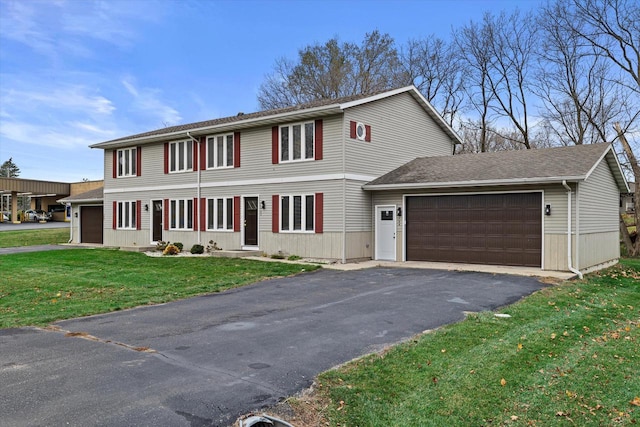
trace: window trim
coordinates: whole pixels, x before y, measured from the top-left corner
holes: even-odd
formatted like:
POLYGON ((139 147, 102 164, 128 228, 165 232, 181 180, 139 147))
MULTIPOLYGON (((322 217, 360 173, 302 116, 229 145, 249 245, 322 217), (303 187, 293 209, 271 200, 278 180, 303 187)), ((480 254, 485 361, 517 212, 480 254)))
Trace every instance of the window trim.
POLYGON ((311 193, 309 194, 291 194, 279 195, 279 203, 278 201, 279 215, 278 228, 280 233, 309 234, 316 234, 316 215, 318 206, 315 193, 311 193), (295 197, 301 197, 300 222, 300 230, 294 230, 296 220, 295 215, 294 203, 295 197), (313 203, 313 210, 310 217, 314 227, 307 229, 307 220, 309 215, 307 212, 307 198, 311 196, 313 203), (285 217, 285 209, 283 203, 286 197, 288 201, 288 213, 287 217, 288 225, 288 229, 283 229, 283 221, 285 217))
POLYGON ((134 200, 127 201, 117 201, 116 210, 116 230, 137 230, 137 205, 138 201, 134 200), (124 224, 126 217, 122 219, 122 212, 124 212, 125 206, 128 211, 129 217, 129 224, 124 224))
POLYGON ((193 159, 194 157, 193 153, 194 147, 193 140, 187 139, 189 140, 182 140, 170 142, 168 144, 168 173, 172 174, 177 173, 181 173, 194 171, 193 159), (179 161, 180 157, 178 152, 179 144, 184 143, 183 155, 184 163, 184 168, 180 169, 179 161), (187 167, 191 161, 191 168, 187 167), (188 150, 190 146, 192 150, 188 150), (173 158, 175 155, 176 159, 173 158), (175 150, 172 148, 175 147, 175 150))
POLYGON ((292 123, 285 125, 278 126, 278 163, 292 163, 314 161, 316 156, 316 152, 317 148, 316 143, 316 122, 312 119, 311 121, 307 121, 292 123), (294 126, 300 126, 301 131, 300 138, 300 159, 293 159, 293 154, 294 144, 292 136, 294 126), (306 151, 306 125, 311 125, 312 151, 309 158, 307 157, 308 153, 306 151), (288 144, 287 149, 288 159, 283 159, 282 141, 283 129, 288 128, 288 144))
POLYGON ((134 177, 138 176, 138 169, 137 171, 138 161, 137 156, 139 156, 139 151, 138 147, 129 147, 129 148, 116 149, 116 178, 125 178, 134 177), (120 163, 121 155, 123 159, 126 151, 129 153, 129 173, 122 173, 124 170, 124 165, 120 163))
POLYGON ((231 132, 232 133, 225 133, 210 135, 206 135, 205 141, 206 149, 205 147, 206 170, 227 169, 235 168, 235 158, 236 152, 235 148, 236 144, 236 138, 235 133, 231 132), (218 138, 223 137, 222 145, 223 143, 223 166, 217 166, 218 160, 218 151, 216 148, 218 145, 218 138), (209 143, 211 139, 214 145, 212 146, 213 154, 211 157, 213 165, 209 165, 210 151, 209 143), (229 152, 227 143, 230 137, 232 143, 231 150, 231 160, 229 157, 229 152), (231 163, 229 164, 230 159, 231 163))
POLYGON ((178 199, 169 199, 168 214, 169 212, 168 219, 169 230, 186 231, 194 231, 194 198, 180 198, 178 199), (180 220, 180 216, 174 216, 174 210, 179 212, 180 202, 184 202, 181 213, 184 215, 184 227, 179 227, 180 220), (189 205, 191 205, 191 209, 189 209, 189 205), (188 226, 190 222, 192 226, 188 226))
POLYGON ((224 197, 210 197, 206 198, 206 231, 227 232, 234 232, 234 200, 233 196, 228 196, 224 197), (218 213, 217 209, 219 200, 223 200, 223 228, 218 228, 218 213), (210 205, 211 201, 213 204, 213 212, 211 212, 210 205), (230 226, 230 228, 226 228, 230 226))

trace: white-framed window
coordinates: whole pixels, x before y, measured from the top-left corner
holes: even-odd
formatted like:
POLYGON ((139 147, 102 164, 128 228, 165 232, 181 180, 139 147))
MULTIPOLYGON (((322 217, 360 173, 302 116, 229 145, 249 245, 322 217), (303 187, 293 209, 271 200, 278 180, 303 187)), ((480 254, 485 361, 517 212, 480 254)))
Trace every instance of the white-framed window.
POLYGON ((207 230, 212 230, 233 231, 233 198, 211 198, 207 200, 207 230))
POLYGON ((234 166, 234 136, 232 132, 231 134, 217 135, 207 137, 207 169, 216 168, 225 168, 234 166))
POLYGON ((193 199, 175 199, 169 201, 169 228, 172 230, 193 230, 193 199))
POLYGON ((169 143, 169 172, 176 172, 193 171, 193 140, 188 140, 186 141, 181 141, 169 143))
POLYGON ((315 195, 287 195, 280 198, 280 210, 281 214, 280 223, 280 228, 282 232, 314 232, 315 204, 315 195))
POLYGON ((117 150, 117 177, 137 176, 137 158, 138 152, 137 148, 128 148, 126 149, 121 149, 117 150))
POLYGON ((137 211, 136 201, 123 201, 117 203, 117 229, 136 229, 137 225, 136 223, 137 211))
POLYGON ((308 122, 282 126, 280 128, 280 162, 288 162, 310 160, 314 160, 314 147, 315 143, 314 128, 314 122, 308 122))

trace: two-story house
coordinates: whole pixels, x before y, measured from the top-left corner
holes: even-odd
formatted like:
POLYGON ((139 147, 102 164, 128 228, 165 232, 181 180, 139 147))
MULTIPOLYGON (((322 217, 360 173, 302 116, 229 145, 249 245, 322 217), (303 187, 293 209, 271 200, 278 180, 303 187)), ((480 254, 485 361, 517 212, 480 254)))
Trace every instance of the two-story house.
POLYGON ((528 266, 554 270, 584 271, 616 262, 619 257, 618 194, 629 190, 612 146, 606 144, 453 156, 459 138, 414 86, 374 94, 330 100, 166 128, 92 145, 104 150, 104 194, 87 194, 65 200, 73 205, 72 234, 73 242, 102 242, 105 246, 148 247, 159 241, 182 242, 187 249, 196 243, 205 245, 212 241, 225 250, 245 249, 343 261, 366 259, 401 261, 430 261, 528 266))

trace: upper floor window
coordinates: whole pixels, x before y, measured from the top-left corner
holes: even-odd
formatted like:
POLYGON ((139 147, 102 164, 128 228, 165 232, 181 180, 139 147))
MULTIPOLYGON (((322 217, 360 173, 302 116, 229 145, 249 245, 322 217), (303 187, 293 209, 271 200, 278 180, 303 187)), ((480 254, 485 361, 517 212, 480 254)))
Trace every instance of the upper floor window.
POLYGON ((117 165, 117 177, 136 176, 137 174, 137 160, 138 152, 137 148, 129 148, 125 149, 121 149, 117 150, 117 155, 116 159, 117 165))
POLYGON ((280 161, 283 162, 307 160, 314 159, 314 122, 302 123, 285 126, 280 126, 280 161))
POLYGON ((136 201, 127 201, 123 202, 117 202, 117 229, 136 229, 137 227, 136 220, 137 222, 137 216, 136 201))
POLYGON ((173 230, 193 230, 193 224, 194 215, 193 206, 193 199, 180 199, 176 200, 170 200, 169 205, 169 228, 173 230))
POLYGON ((314 232, 315 204, 314 195, 294 195, 292 196, 281 196, 281 225, 280 230, 284 232, 314 232))
POLYGON ((234 167, 234 134, 226 134, 224 135, 216 135, 207 138, 207 168, 217 168, 234 167))
POLYGON ((233 221, 234 217, 233 212, 233 198, 213 198, 207 200, 207 230, 220 230, 233 231, 233 221))
POLYGON ((190 139, 186 141, 182 141, 169 143, 169 171, 174 172, 193 171, 193 143, 190 139))

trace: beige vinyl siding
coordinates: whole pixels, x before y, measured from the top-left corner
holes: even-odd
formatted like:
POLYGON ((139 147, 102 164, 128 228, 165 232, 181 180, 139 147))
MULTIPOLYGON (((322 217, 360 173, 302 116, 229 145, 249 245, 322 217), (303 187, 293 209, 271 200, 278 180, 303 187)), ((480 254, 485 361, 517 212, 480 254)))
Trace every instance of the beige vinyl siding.
POLYGON ((367 232, 371 230, 371 194, 362 190, 362 186, 367 182, 347 180, 345 184, 346 188, 346 211, 347 215, 346 230, 349 232, 367 232))
MULTIPOLYGON (((560 234, 546 233, 544 237, 543 269, 545 270, 568 271, 567 252, 567 234, 560 234)), ((576 257, 575 249, 572 253, 572 265, 575 265, 576 257)), ((572 247, 575 248, 575 236, 572 236, 572 247)))
POLYGON ((602 160, 596 167, 590 176, 579 187, 579 224, 580 234, 586 233, 617 232, 619 229, 619 191, 610 169, 606 161, 602 160))
POLYGON ((580 234, 579 239, 579 269, 586 269, 590 267, 620 258, 620 241, 619 230, 607 232, 580 234))
POLYGON ((282 233, 260 232, 259 238, 260 250, 268 255, 281 253, 287 256, 291 255, 295 255, 303 257, 340 260, 342 256, 342 252, 343 242, 342 238, 343 234, 335 232, 326 232, 321 234, 299 233, 282 233))
POLYGON ((344 118, 344 137, 347 163, 345 172, 375 176, 379 176, 396 168, 417 157, 452 155, 453 145, 451 140, 409 93, 403 93, 374 102, 347 109, 344 118), (350 121, 360 122, 371 126, 371 143, 350 138, 350 121))
MULTIPOLYGON (((545 187, 544 199, 543 204, 551 206, 551 216, 544 216, 544 230, 545 234, 564 234, 566 239, 567 225, 567 190, 560 184, 545 187)), ((572 190, 572 216, 571 221, 572 229, 572 233, 575 233, 576 227, 576 218, 575 214, 576 210, 576 187, 575 183, 568 183, 572 190)))

